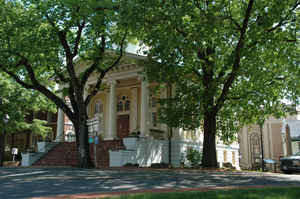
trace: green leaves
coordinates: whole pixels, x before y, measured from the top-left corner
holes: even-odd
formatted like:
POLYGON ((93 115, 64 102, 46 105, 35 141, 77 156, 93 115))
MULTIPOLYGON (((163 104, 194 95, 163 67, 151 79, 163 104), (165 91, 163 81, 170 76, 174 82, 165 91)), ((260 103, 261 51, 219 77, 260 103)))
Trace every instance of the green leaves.
POLYGON ((248 20, 242 45, 238 48, 241 38, 249 1, 183 1, 179 0, 173 1, 141 1, 137 0, 134 12, 138 29, 137 35, 145 45, 150 47, 148 53, 150 61, 145 68, 150 80, 170 84, 176 84, 175 96, 164 100, 161 110, 161 121, 175 127, 192 128, 202 125, 200 121, 204 119, 203 115, 205 111, 217 112, 217 135, 225 141, 235 140, 235 133, 245 124, 260 122, 271 115, 282 116, 287 113, 282 103, 283 99, 288 99, 294 104, 299 104, 299 70, 299 48, 297 44, 299 37, 295 37, 300 27, 295 22, 299 13, 300 2, 296 0, 290 0, 286 2, 276 1, 255 1, 248 20), (227 91, 225 85, 229 86, 227 91))
POLYGON ((1 104, 0 105, 0 127, 3 128, 3 122, 2 120, 6 114, 10 117, 5 127, 8 133, 15 133, 19 131, 30 130, 35 133, 44 136, 49 132, 50 128, 46 126, 47 121, 37 120, 33 120, 31 124, 26 121, 26 117, 33 112, 44 111, 48 111, 52 112, 56 111, 56 107, 51 103, 47 99, 36 92, 26 90, 10 79, 6 74, 0 73, 0 88, 1 92, 0 97, 1 104))

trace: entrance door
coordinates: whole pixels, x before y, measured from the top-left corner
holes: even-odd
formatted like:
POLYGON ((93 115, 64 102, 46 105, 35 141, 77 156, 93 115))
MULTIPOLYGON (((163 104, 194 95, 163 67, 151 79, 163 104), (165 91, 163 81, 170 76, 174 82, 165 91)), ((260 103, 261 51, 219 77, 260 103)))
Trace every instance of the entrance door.
POLYGON ((117 135, 119 138, 123 138, 128 136, 129 134, 129 115, 119 115, 117 121, 117 135))

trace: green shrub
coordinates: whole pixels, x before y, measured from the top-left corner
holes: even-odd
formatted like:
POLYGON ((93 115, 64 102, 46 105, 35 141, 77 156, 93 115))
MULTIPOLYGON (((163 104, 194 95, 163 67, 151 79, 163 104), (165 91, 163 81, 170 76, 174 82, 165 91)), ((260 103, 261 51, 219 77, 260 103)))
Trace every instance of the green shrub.
POLYGON ((202 157, 201 153, 197 150, 194 149, 190 147, 191 148, 187 148, 186 157, 186 158, 192 167, 198 167, 201 163, 201 157, 202 157))

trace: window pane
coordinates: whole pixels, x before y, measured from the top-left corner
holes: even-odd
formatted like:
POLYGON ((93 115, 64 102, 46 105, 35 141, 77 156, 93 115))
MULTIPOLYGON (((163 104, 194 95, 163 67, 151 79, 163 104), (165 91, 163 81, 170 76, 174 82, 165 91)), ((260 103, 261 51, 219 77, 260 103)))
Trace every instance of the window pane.
POLYGON ((94 111, 95 115, 97 113, 103 113, 103 105, 101 101, 97 101, 94 106, 94 111))
POLYGON ((128 99, 125 103, 125 111, 129 111, 130 109, 130 101, 128 99))
POLYGON ((157 125, 157 113, 156 112, 152 112, 152 123, 155 128, 157 125))
POLYGON ((122 112, 123 110, 123 103, 121 100, 117 105, 117 112, 122 112))
POLYGON ((236 164, 235 157, 235 153, 236 152, 232 151, 232 164, 235 165, 236 164))
POLYGON ((223 151, 223 162, 227 162, 227 151, 223 151))
POLYGON ((99 103, 98 102, 95 104, 94 113, 99 113, 100 111, 99 103))
POLYGON ((157 104, 157 99, 153 97, 152 100, 152 108, 155 108, 157 104))

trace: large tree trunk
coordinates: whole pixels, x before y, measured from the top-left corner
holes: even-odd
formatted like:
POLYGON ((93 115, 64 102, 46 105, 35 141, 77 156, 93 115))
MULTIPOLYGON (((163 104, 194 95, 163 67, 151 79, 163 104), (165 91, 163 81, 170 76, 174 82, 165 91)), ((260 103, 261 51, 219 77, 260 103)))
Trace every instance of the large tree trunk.
POLYGON ((79 160, 80 158, 79 166, 82 168, 88 168, 92 167, 91 159, 90 158, 90 154, 88 138, 88 129, 86 123, 86 119, 85 121, 81 121, 79 135, 79 146, 78 150, 79 152, 79 160))
POLYGON ((0 167, 4 166, 3 165, 4 157, 5 141, 5 132, 3 131, 4 132, 0 132, 0 167))
POLYGON ((82 105, 79 111, 77 122, 77 124, 74 124, 77 137, 80 140, 76 140, 77 144, 77 147, 79 155, 79 167, 84 168, 90 168, 92 167, 92 163, 90 158, 90 154, 88 138, 89 138, 88 134, 87 119, 86 107, 83 105, 82 105))
POLYGON ((216 114, 206 111, 204 117, 204 138, 203 147, 202 162, 202 166, 208 168, 217 168, 216 146, 216 141, 215 143, 216 135, 216 114))

